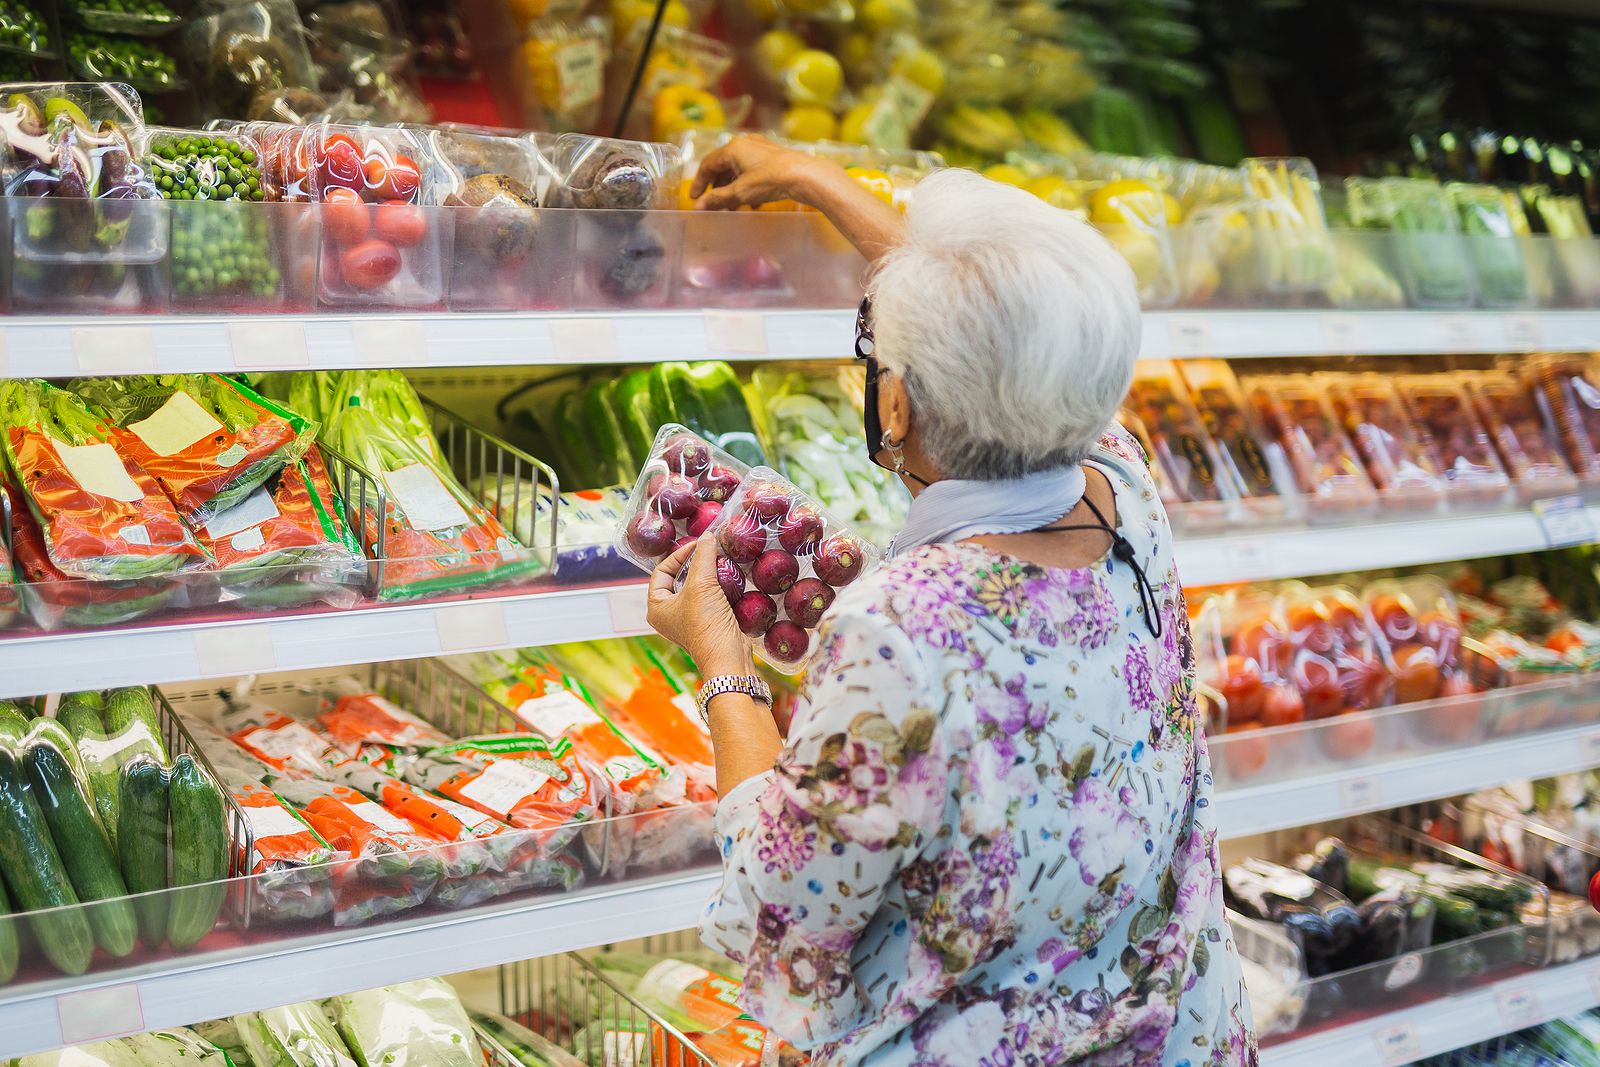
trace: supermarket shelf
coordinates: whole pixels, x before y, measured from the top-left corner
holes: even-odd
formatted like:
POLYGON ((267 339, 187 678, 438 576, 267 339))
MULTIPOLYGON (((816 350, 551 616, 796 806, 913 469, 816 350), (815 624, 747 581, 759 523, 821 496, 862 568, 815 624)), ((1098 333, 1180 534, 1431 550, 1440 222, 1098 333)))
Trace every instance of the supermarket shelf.
MULTIPOLYGON (((584 313, 489 313, 334 315, 70 317, 11 317, 0 319, 0 377, 152 372, 546 365, 641 362, 714 356, 731 359, 847 358, 852 352, 854 310, 704 310, 584 313)), ((1166 311, 1146 313, 1142 353, 1145 358, 1232 357, 1570 350, 1600 350, 1600 311, 1456 312, 1166 311)))
POLYGON ((1331 1064, 1373 1064, 1391 1067, 1436 1055, 1557 1018, 1581 1012, 1600 1004, 1600 960, 1589 959, 1545 970, 1528 972, 1459 994, 1423 1003, 1262 1049, 1261 1060, 1265 1067, 1326 1067, 1331 1064))
POLYGON ((1290 778, 1258 786, 1218 789, 1218 822, 1227 838, 1233 839, 1446 797, 1498 785, 1515 779, 1563 774, 1600 766, 1600 723, 1497 741, 1374 764, 1356 765, 1334 773, 1290 778))
POLYGON ((515 905, 497 904, 475 913, 430 918, 223 953, 212 953, 181 964, 151 965, 146 974, 120 974, 107 983, 62 979, 36 992, 0 1001, 0 1059, 87 1041, 188 1023, 388 984, 441 975, 692 927, 719 878, 715 871, 698 872, 557 897, 533 898, 515 905))
MULTIPOLYGON (((241 674, 336 666, 647 633, 642 582, 607 587, 514 593, 456 602, 381 605, 347 611, 175 622, 171 625, 0 637, 0 698, 56 691, 67 678, 76 689, 237 676, 241 674)), ((1423 521, 1277 531, 1182 539, 1177 544, 1178 572, 1189 586, 1278 578, 1509 554, 1546 548, 1552 543, 1530 509, 1501 514, 1452 516, 1423 521)), ((1600 530, 1600 506, 1583 509, 1589 531, 1600 530)))

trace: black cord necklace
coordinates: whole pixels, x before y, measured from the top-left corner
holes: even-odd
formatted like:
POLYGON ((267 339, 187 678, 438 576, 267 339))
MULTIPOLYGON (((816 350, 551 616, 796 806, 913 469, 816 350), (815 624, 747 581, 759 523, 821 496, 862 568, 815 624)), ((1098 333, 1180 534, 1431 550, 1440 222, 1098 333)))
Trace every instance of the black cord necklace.
POLYGON ((1047 526, 1034 531, 1040 533, 1097 530, 1107 533, 1112 541, 1111 555, 1116 559, 1124 563, 1132 570, 1145 614, 1145 624, 1152 636, 1158 639, 1162 636, 1163 625, 1158 610, 1158 604, 1153 588, 1145 572, 1136 559, 1133 545, 1111 525, 1097 506, 1085 494, 1083 501, 1090 509, 1098 521, 1094 524, 1067 524, 1047 526))

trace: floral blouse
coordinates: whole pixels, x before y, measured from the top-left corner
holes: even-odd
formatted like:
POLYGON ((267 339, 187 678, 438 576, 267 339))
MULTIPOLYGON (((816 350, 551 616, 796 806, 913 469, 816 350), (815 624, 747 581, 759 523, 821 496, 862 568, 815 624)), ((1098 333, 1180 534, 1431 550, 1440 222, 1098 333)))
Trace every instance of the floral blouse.
POLYGON ((1256 1044, 1236 953, 1224 915, 1210 764, 1192 696, 1193 653, 1168 524, 1140 448, 1120 427, 1111 429, 1090 461, 1113 484, 1120 526, 1157 591, 1163 636, 1151 637, 1131 570, 1109 556, 1083 569, 1044 568, 965 542, 909 551, 843 592, 824 623, 808 680, 808 704, 798 712, 774 770, 744 782, 721 800, 715 821, 726 874, 701 923, 703 939, 747 967, 742 1003, 753 1017, 829 1066, 1046 1067, 1063 1064, 1188 1066, 1256 1064, 1256 1044))

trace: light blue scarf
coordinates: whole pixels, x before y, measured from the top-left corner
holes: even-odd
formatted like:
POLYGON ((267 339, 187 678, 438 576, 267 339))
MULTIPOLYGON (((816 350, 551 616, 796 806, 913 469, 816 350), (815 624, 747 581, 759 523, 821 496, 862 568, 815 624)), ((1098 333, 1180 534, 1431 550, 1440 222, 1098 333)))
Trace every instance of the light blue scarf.
POLYGON ((1028 474, 1020 478, 988 481, 943 480, 932 483, 913 499, 904 528, 890 543, 886 556, 890 558, 928 544, 953 542, 976 536, 1030 532, 1052 524, 1071 512, 1084 497, 1087 483, 1083 467, 1079 465, 1028 474))

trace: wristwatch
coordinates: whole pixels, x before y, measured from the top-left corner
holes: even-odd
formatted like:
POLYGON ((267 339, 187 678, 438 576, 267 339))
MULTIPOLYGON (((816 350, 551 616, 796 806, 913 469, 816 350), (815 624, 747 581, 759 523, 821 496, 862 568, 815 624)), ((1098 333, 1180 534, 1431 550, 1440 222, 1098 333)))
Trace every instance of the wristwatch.
POLYGON ((766 681, 758 676, 750 675, 723 675, 706 679, 699 690, 697 708, 702 721, 709 725, 709 702, 717 695, 734 692, 743 693, 770 706, 772 705, 772 696, 770 688, 766 681))

